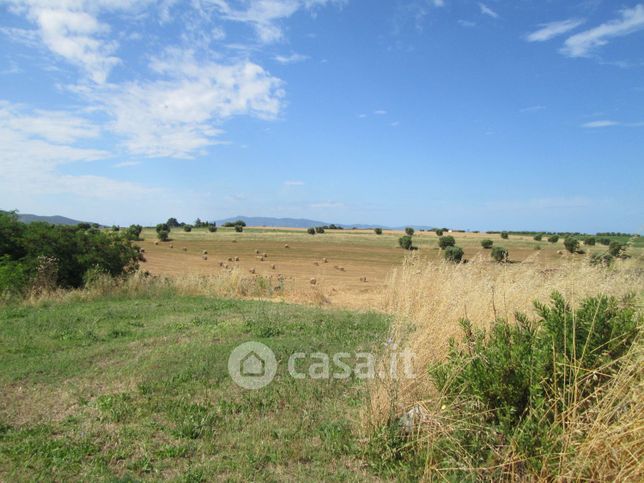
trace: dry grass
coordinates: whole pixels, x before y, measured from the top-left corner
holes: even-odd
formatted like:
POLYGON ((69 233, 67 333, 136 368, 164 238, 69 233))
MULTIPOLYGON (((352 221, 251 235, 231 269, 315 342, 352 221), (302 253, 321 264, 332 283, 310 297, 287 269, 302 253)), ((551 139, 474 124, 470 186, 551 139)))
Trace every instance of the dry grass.
MULTIPOLYGON (((634 292, 640 295, 644 289, 644 276, 640 260, 621 261, 610 269, 594 267, 579 259, 563 262, 556 268, 549 268, 540 261, 537 255, 521 263, 497 264, 477 258, 466 264, 457 265, 423 260, 415 256, 409 257, 400 268, 393 271, 383 303, 385 310, 395 315, 390 337, 391 344, 399 349, 406 347, 412 350, 415 377, 374 381, 370 394, 370 405, 365 412, 363 422, 367 431, 384 426, 393 415, 399 416, 413 407, 420 407, 425 415, 424 434, 419 438, 431 444, 432 435, 445 434, 453 423, 441 417, 441 398, 434 388, 427 371, 428 365, 445 359, 450 338, 461 336, 459 319, 468 318, 475 327, 486 328, 496 317, 511 320, 517 311, 532 315, 534 300, 546 301, 553 291, 559 291, 575 307, 584 298, 592 295, 605 294, 621 297, 634 292)), ((564 445, 566 449, 560 463, 560 476, 577 480, 583 473, 598 481, 643 481, 644 473, 642 464, 644 453, 644 403, 641 373, 644 352, 640 339, 628 356, 622 369, 600 396, 593 400, 579 401, 570 413, 561 415, 566 428, 564 445), (577 411, 583 404, 585 411, 577 411)), ((513 456, 510 451, 506 456, 509 478, 513 480, 513 456)))

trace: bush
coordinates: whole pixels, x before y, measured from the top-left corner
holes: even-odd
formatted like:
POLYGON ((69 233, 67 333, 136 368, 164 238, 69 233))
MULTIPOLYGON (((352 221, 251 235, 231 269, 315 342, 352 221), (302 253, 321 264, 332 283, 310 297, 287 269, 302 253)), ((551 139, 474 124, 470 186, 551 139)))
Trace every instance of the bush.
POLYGON ((243 229, 245 225, 236 224, 235 226, 234 224, 234 231, 238 233, 244 232, 243 231, 243 229))
POLYGON ((602 237, 597 239, 597 242, 602 245, 609 246, 611 241, 609 238, 602 237))
MULTIPOLYGON (((111 276, 118 276, 135 269, 138 265, 138 249, 122 234, 112 234, 93 227, 53 225, 47 223, 37 222, 26 224, 19 222, 16 215, 12 213, 0 213, 0 244, 1 284, 9 284, 20 292, 26 284, 35 283, 38 277, 47 279, 47 288, 76 288, 82 286, 84 274, 91 268, 98 267, 111 276)), ((0 285, 0 292, 6 291, 7 287, 0 285)))
POLYGON ((443 236, 444 231, 441 229, 436 229, 435 231, 436 235, 440 237, 441 236, 443 236))
POLYGON ((161 223, 156 225, 156 232, 158 233, 161 231, 165 231, 170 232, 170 225, 166 223, 161 223))
POLYGON ((399 245, 404 249, 408 250, 412 250, 413 246, 412 243, 412 237, 407 235, 406 235, 399 238, 399 245))
MULTIPOLYGON (((547 479, 548 469, 555 471, 562 452, 563 418, 555 416, 568 411, 583 411, 587 405, 579 404, 605 384, 610 374, 618 373, 620 359, 635 341, 641 321, 630 301, 623 307, 613 297, 601 296, 585 299, 575 312, 559 293, 554 293, 549 306, 535 303, 537 318, 533 319, 518 313, 514 324, 501 319, 495 321, 488 333, 474 328, 468 320, 461 321, 464 334, 461 343, 451 340, 447 361, 430 367, 430 373, 439 392, 445 395, 447 401, 446 420, 467 421, 456 430, 442 436, 446 441, 433 441, 434 448, 441 448, 445 459, 484 461, 489 469, 502 462, 506 451, 511 450, 515 458, 523 461, 530 473, 547 479), (499 448, 501 442, 508 450, 499 448)), ((502 479, 499 467, 496 473, 482 479, 502 479)))
POLYGON ((438 244, 441 249, 444 249, 450 246, 455 246, 455 241, 454 237, 447 235, 449 236, 441 236, 439 239, 438 244))
POLYGON ((504 231, 500 233, 501 238, 504 239, 508 239, 509 235, 508 236, 508 232, 504 231))
POLYGON ((311 235, 315 235, 316 233, 316 232, 315 228, 311 227, 307 229, 307 233, 311 235))
POLYGON ((602 266, 607 267, 611 265, 614 259, 614 257, 608 253, 600 254, 595 254, 591 255, 590 262, 591 266, 602 266))
POLYGON ((375 228, 374 231, 376 235, 382 235, 383 231, 382 228, 375 228))
POLYGON ((541 241, 543 236, 542 234, 537 234, 532 238, 536 241, 541 241))
POLYGON ((612 241, 611 241, 609 245, 608 252, 611 256, 616 257, 622 257, 626 249, 626 245, 618 241, 614 240, 612 241))
POLYGON ((112 231, 115 232, 119 232, 120 230, 120 226, 114 225, 112 227, 112 231))
POLYGON ((192 225, 187 224, 183 226, 184 233, 185 232, 191 232, 193 228, 192 225))
POLYGON ((169 218, 165 224, 168 231, 172 228, 177 228, 181 225, 180 224, 176 218, 172 217, 170 218, 169 218))
POLYGON ((447 261, 456 263, 461 262, 464 253, 461 247, 454 246, 448 246, 444 252, 444 257, 447 261))
POLYGON ((586 237, 583 242, 585 246, 586 245, 589 246, 594 246, 596 243, 596 239, 593 237, 586 237))
POLYGON ((492 248, 493 244, 493 241, 489 239, 485 239, 480 241, 481 245, 484 249, 488 249, 492 248))
POLYGON ((557 235, 552 235, 548 237, 547 241, 550 243, 557 243, 559 239, 559 236, 557 235))
POLYGON ((569 253, 574 253, 578 250, 579 246, 579 242, 576 238, 572 237, 566 237, 564 240, 564 246, 569 253))
POLYGON ((223 227, 231 227, 240 226, 245 227, 246 225, 246 223, 242 220, 237 220, 233 222, 228 222, 224 223, 223 227))
POLYGON ((208 231, 212 233, 217 232, 217 226, 214 224, 208 226, 208 231))
POLYGON ((321 226, 315 228, 316 233, 321 234, 325 233, 325 229, 321 226))
POLYGON ((497 262, 503 262, 507 261, 509 255, 508 250, 500 246, 495 246, 494 248, 493 246, 491 253, 491 257, 497 262))
POLYGON ((139 240, 143 227, 140 225, 134 224, 129 226, 126 232, 126 237, 130 240, 139 240))
POLYGON ((164 242, 169 241, 169 236, 170 232, 167 230, 159 230, 161 231, 157 231, 157 236, 160 241, 164 242))
POLYGON ((406 235, 409 236, 413 236, 415 232, 414 228, 410 227, 406 227, 405 230, 406 235))

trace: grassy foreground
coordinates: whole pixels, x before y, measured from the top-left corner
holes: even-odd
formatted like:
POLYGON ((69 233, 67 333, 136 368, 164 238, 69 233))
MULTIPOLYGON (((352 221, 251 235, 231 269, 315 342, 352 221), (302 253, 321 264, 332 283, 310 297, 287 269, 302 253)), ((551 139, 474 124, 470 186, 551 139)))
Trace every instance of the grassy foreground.
POLYGON ((171 296, 163 298, 106 297, 93 300, 0 308, 0 481, 100 479, 109 480, 169 479, 178 481, 235 480, 356 480, 370 477, 361 460, 353 424, 367 388, 357 380, 295 380, 286 373, 286 360, 293 351, 352 352, 371 349, 382 340, 389 324, 386 316, 370 313, 361 314, 263 302, 222 300, 203 297, 171 296), (249 391, 238 388, 227 374, 228 353, 239 343, 250 340, 265 342, 275 353, 280 367, 273 383, 261 390, 249 391))

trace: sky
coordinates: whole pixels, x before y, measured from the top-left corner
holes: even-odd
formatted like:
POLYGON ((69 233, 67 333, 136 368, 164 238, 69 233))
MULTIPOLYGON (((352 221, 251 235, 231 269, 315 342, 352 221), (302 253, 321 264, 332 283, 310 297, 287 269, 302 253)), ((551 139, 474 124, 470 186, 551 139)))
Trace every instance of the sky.
POLYGON ((109 225, 154 224, 170 218, 215 220, 237 215, 310 218, 335 223, 399 226, 413 224, 475 230, 644 231, 644 1, 608 0, 409 0, 0 0, 0 209, 94 221, 109 225))

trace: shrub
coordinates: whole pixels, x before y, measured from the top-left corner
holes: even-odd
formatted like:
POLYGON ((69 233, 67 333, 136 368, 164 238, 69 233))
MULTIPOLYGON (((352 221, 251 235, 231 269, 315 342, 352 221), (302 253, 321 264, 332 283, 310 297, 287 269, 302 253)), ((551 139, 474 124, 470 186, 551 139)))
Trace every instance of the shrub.
POLYGON ((611 241, 609 245, 608 252, 611 256, 616 257, 621 257, 625 251, 626 249, 626 245, 618 241, 614 240, 612 241, 611 241))
MULTIPOLYGON (((447 441, 433 441, 434 446, 443 450, 445 459, 456 458, 463 462, 463 451, 467 452, 464 460, 483 461, 490 468, 503 461, 505 450, 498 447, 501 442, 531 472, 547 479, 548 469, 555 471, 562 454, 563 418, 557 416, 569 411, 582 411, 589 406, 579 403, 597 392, 620 367, 619 360, 629 349, 636 338, 641 320, 629 301, 626 306, 620 306, 615 298, 604 296, 585 299, 575 312, 559 293, 553 293, 550 306, 535 303, 537 318, 533 319, 518 313, 514 324, 501 319, 495 321, 488 332, 474 328, 468 320, 461 321, 464 336, 460 343, 451 340, 447 361, 430 367, 430 373, 439 392, 445 395, 449 413, 446 419, 467 422, 443 437, 447 441)), ((482 479, 502 479, 501 472, 482 479)))
POLYGON ((130 240, 139 240, 143 227, 140 225, 134 224, 129 226, 126 232, 126 237, 130 240))
POLYGON ((450 246, 455 246, 455 241, 454 237, 447 235, 449 236, 441 236, 439 239, 438 244, 441 249, 444 249, 450 246))
POLYGON ((311 227, 307 229, 307 233, 311 235, 315 235, 316 233, 316 232, 315 228, 311 227))
POLYGON ((231 227, 240 226, 245 227, 246 225, 246 223, 242 220, 237 220, 233 222, 228 222, 224 223, 223 227, 231 227))
POLYGON ((597 241, 599 244, 607 246, 610 245, 611 240, 609 238, 601 237, 602 238, 598 238, 597 241))
POLYGON ((238 233, 244 232, 243 231, 243 229, 245 225, 236 224, 235 226, 234 224, 234 231, 238 233))
POLYGON ((156 232, 158 233, 161 231, 165 231, 169 232, 170 230, 170 225, 166 223, 161 223, 156 225, 156 232))
POLYGON ((382 228, 375 228, 374 231, 376 235, 382 235, 383 231, 382 228))
POLYGON ((159 240, 164 242, 169 241, 169 236, 170 232, 167 230, 159 230, 161 231, 157 231, 157 236, 159 240))
POLYGON ((217 231, 217 226, 214 224, 212 224, 208 226, 208 231, 212 233, 213 233, 217 231))
POLYGON ((448 246, 444 252, 444 257, 446 261, 457 263, 461 261, 463 257, 464 252, 463 252, 462 248, 455 246, 448 246))
POLYGON ((550 243, 557 243, 559 239, 559 236, 557 235, 552 235, 548 237, 547 241, 550 243))
POLYGON ((564 240, 564 248, 571 253, 575 253, 579 247, 579 242, 576 238, 572 237, 566 237, 564 240))
POLYGON ((497 262, 503 262, 507 261, 509 253, 506 249, 500 246, 495 246, 494 248, 493 246, 491 253, 491 257, 497 262))
POLYGON ((492 248, 493 244, 493 241, 489 239, 485 239, 480 241, 481 245, 484 249, 488 249, 492 248))
POLYGON ((169 218, 165 224, 168 231, 172 228, 176 228, 180 226, 180 224, 176 218, 172 217, 170 218, 169 218))
POLYGON ((112 227, 112 231, 115 232, 119 232, 120 230, 120 226, 114 225, 112 227))
POLYGON ((435 231, 436 235, 440 237, 441 236, 443 236, 444 231, 441 229, 436 229, 435 231))
POLYGON ((321 234, 325 233, 325 229, 321 226, 315 228, 316 233, 321 234))
POLYGON ((594 246, 596 243, 596 239, 593 237, 586 237, 583 242, 585 244, 583 245, 594 246))
POLYGON ((406 235, 399 238, 399 244, 403 249, 410 250, 413 248, 412 241, 412 237, 407 235, 406 235))
POLYGON ((543 236, 542 234, 537 234, 532 238, 536 241, 541 241, 543 236))
POLYGON ((184 233, 185 232, 191 232, 193 227, 192 226, 192 225, 187 224, 183 226, 184 233))
POLYGON ((410 227, 406 227, 405 230, 406 235, 409 236, 413 236, 415 232, 414 228, 410 227))
POLYGON ((611 265, 614 259, 614 257, 608 253, 598 254, 597 253, 592 255, 591 254, 590 263, 593 266, 603 266, 607 267, 611 265))
POLYGON ((504 231, 500 233, 501 238, 504 239, 508 239, 509 235, 508 236, 508 232, 504 231))

